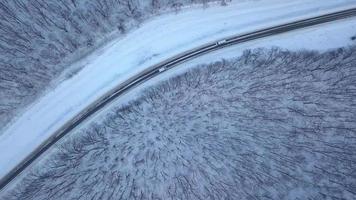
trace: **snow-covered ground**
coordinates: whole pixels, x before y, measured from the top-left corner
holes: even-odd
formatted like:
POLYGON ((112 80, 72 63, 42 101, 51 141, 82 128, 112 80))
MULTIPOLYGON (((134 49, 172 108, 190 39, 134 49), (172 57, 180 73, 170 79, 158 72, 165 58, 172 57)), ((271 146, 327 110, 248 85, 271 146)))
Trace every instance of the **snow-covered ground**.
POLYGON ((354 136, 356 109, 353 105, 354 93, 356 53, 355 46, 333 49, 342 45, 333 43, 321 47, 318 43, 325 43, 329 37, 320 37, 320 33, 355 32, 347 28, 354 19, 281 35, 282 41, 277 37, 218 51, 181 65, 148 81, 117 99, 66 136, 27 169, 0 194, 0 199, 8 200, 27 199, 111 199, 116 196, 125 199, 196 199, 247 199, 251 198, 260 199, 356 199, 355 189, 352 185, 356 179, 354 171, 356 164, 356 140, 354 136), (292 49, 270 48, 300 42, 305 37, 313 41, 292 49), (318 51, 300 50, 305 48, 318 49, 318 51), (246 50, 257 46, 266 48, 246 50))
MULTIPOLYGON (((339 10, 352 6, 356 6, 356 2, 351 0, 326 1, 322 0, 303 0, 290 2, 279 0, 256 1, 241 3, 232 3, 226 7, 211 7, 205 10, 193 9, 188 9, 178 14, 167 14, 143 24, 140 28, 130 33, 126 37, 115 40, 104 48, 77 64, 86 66, 83 70, 70 79, 63 82, 31 106, 26 112, 7 128, 0 138, 0 177, 2 177, 22 160, 30 154, 32 150, 44 141, 59 128, 78 113, 112 88, 134 74, 163 60, 185 51, 215 40, 236 34, 248 32, 258 29, 295 20, 319 15, 323 13, 339 10)), ((345 25, 337 26, 338 37, 349 37, 350 29, 355 30, 355 26, 345 21, 345 25)), ((282 44, 290 47, 290 43, 280 42, 282 44)), ((310 44, 316 41, 305 40, 310 44)), ((324 40, 327 36, 321 35, 324 40)), ((331 41, 328 47, 332 47, 331 41)), ((298 48, 298 44, 292 45, 298 48)), ((318 36, 325 33, 320 32, 318 36)))

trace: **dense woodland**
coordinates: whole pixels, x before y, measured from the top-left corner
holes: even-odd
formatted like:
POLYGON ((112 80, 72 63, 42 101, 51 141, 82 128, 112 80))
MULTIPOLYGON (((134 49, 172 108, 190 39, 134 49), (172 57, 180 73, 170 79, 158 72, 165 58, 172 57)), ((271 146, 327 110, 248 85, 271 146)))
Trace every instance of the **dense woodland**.
POLYGON ((124 105, 118 105, 102 117, 102 121, 93 122, 89 126, 76 131, 61 142, 13 187, 8 189, 0 199, 6 200, 17 199, 39 200, 60 199, 227 199, 235 200, 266 199, 356 199, 356 46, 321 53, 309 51, 292 52, 279 49, 267 49, 247 50, 239 58, 202 65, 157 84, 145 90, 141 96, 124 105))
MULTIPOLYGON (((178 11, 183 6, 194 4, 206 4, 211 1, 218 0, 0 0, 0 124, 0 128, 10 121, 16 112, 34 100, 49 84, 52 80, 59 76, 72 61, 81 57, 84 53, 96 48, 108 35, 114 32, 122 34, 142 23, 147 18, 158 14, 162 10, 178 11)), ((224 0, 218 2, 225 4, 224 0)))

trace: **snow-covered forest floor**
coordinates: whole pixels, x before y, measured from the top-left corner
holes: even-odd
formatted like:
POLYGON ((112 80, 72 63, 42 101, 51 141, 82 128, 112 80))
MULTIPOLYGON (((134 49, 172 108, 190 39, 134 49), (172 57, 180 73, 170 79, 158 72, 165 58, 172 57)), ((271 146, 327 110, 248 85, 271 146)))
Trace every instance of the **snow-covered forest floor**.
POLYGON ((275 48, 247 50, 237 58, 197 66, 181 74, 174 76, 147 89, 137 98, 124 105, 117 105, 104 115, 101 120, 91 123, 65 139, 25 175, 0 198, 8 199, 184 199, 356 199, 356 86, 356 46, 350 46, 320 53, 316 51, 291 51, 275 48))
MULTIPOLYGON (((21 112, 16 111, 17 117, 5 127, 1 126, 4 130, 0 137, 0 177, 2 177, 16 166, 36 148, 43 143, 72 119, 90 106, 98 99, 129 78, 145 69, 188 50, 232 35, 241 34, 297 20, 321 15, 326 13, 349 8, 356 5, 353 0, 313 0, 311 4, 309 0, 290 1, 278 0, 268 0, 268 4, 262 3, 265 1, 232 1, 227 6, 211 5, 206 9, 202 9, 202 5, 186 8, 177 13, 167 13, 146 21, 134 30, 130 31, 122 37, 117 38, 73 65, 66 67, 72 69, 84 68, 58 84, 49 84, 43 95, 21 112)), ((313 44, 315 40, 324 39, 328 36, 325 44, 332 46, 344 44, 350 41, 349 35, 356 26, 350 23, 338 22, 337 31, 333 30, 333 34, 325 34, 324 28, 316 28, 321 30, 321 34, 309 39, 304 34, 302 38, 309 44, 313 44), (338 40, 328 40, 336 32, 338 40)), ((8 101, 12 98, 10 94, 9 98, 1 98, 1 100, 8 101)), ((291 44, 290 47, 298 46, 304 42, 296 44, 291 44)), ((65 72, 60 77, 66 77, 65 72)), ((20 65, 24 68, 28 65, 20 65)), ((7 114, 11 115, 11 109, 7 114)), ((21 109, 20 105, 15 108, 21 109)))
MULTIPOLYGON (((118 37, 79 61, 65 69, 83 69, 72 75, 69 79, 49 84, 44 94, 22 112, 15 112, 19 115, 6 127, 0 126, 4 130, 0 137, 0 149, 4 152, 0 154, 0 177, 4 176, 50 137, 83 111, 92 106, 94 102, 130 77, 148 68, 172 57, 205 44, 213 42, 232 35, 241 34, 293 21, 321 15, 327 13, 345 9, 355 6, 355 0, 312 0, 285 1, 281 0, 259 1, 234 1, 225 6, 218 4, 212 4, 205 10, 201 4, 194 7, 189 6, 176 13, 172 13, 162 8, 165 14, 147 20, 138 27, 134 28, 122 37, 118 37)), ((283 41, 280 34, 276 40, 271 38, 271 43, 285 41, 284 45, 289 44, 287 48, 299 47, 308 44, 305 48, 318 46, 327 49, 350 43, 350 34, 354 34, 355 24, 349 21, 339 21, 328 25, 302 30, 303 39, 297 41, 285 39, 300 34, 285 34, 283 41)), ((4 101, 8 101, 12 98, 11 94, 8 98, 0 98, 4 101)), ((11 111, 5 113, 5 117, 11 116, 11 111)), ((66 78, 65 72, 59 77, 66 78)), ((8 60, 14 62, 21 59, 8 60)), ((25 68, 28 65, 20 65, 25 68)), ((32 81, 38 81, 34 77, 32 81)), ((20 105, 15 109, 21 109, 20 105)), ((257 39, 256 43, 262 41, 257 39)), ((71 74, 71 70, 66 70, 71 74)))
MULTIPOLYGON (((79 127, 22 174, 0 194, 1 199, 196 199, 356 199, 356 101, 355 21, 351 19, 255 41, 209 54, 180 66, 181 72, 168 76, 160 75, 162 82, 145 84, 145 89, 132 91, 135 95, 122 97, 124 103, 115 103, 79 127), (259 49, 240 51, 254 47, 268 47, 259 49), (227 59, 209 63, 223 56, 227 59), (285 48, 269 48, 275 45, 285 48)), ((92 1, 5 1, 0 0, 1 22, 0 56, 0 129, 21 109, 41 94, 49 86, 54 90, 53 80, 74 76, 60 89, 77 89, 47 96, 52 102, 26 113, 15 127, 1 137, 0 172, 2 176, 50 135, 66 119, 83 105, 96 97, 104 92, 103 88, 115 85, 118 79, 129 75, 129 71, 139 66, 143 68, 190 47, 232 33, 235 29, 242 32, 261 25, 264 20, 274 23, 294 17, 300 17, 312 10, 314 15, 327 9, 352 4, 352 0, 324 1, 300 8, 291 5, 303 4, 302 0, 289 3, 291 9, 285 9, 288 4, 270 7, 281 11, 279 17, 270 15, 279 12, 252 14, 263 8, 258 7, 240 15, 229 13, 240 18, 223 19, 227 14, 204 18, 200 23, 214 19, 216 23, 206 23, 218 32, 214 33, 204 26, 194 27, 201 32, 206 31, 209 36, 204 39, 193 31, 179 34, 184 27, 176 27, 176 33, 171 35, 174 40, 152 33, 162 42, 148 45, 153 37, 146 37, 145 44, 130 34, 125 43, 118 42, 96 55, 99 59, 88 60, 85 73, 76 71, 85 65, 73 66, 66 65, 95 49, 112 36, 122 35, 141 24, 145 19, 167 11, 171 8, 178 10, 181 6, 208 1, 165 1, 100 1, 109 3, 133 2, 112 7, 92 1), (190 35, 193 42, 168 43, 190 35), (132 49, 119 44, 133 44, 132 40, 145 48, 132 49), (59 15, 73 24, 56 21, 59 15), (253 19, 251 23, 240 19, 253 19), (68 104, 73 100, 79 100, 74 104, 68 104), (74 14, 68 16, 67 9, 74 14), (114 9, 121 9, 118 15, 114 9), (71 3, 68 9, 65 3, 71 3), (121 67, 127 70, 119 72, 121 67)), ((180 21, 187 22, 190 17, 201 15, 192 12, 180 21)), ((149 35, 149 27, 133 33, 139 35, 144 30, 149 35)), ((162 27, 158 20, 150 24, 162 27)))

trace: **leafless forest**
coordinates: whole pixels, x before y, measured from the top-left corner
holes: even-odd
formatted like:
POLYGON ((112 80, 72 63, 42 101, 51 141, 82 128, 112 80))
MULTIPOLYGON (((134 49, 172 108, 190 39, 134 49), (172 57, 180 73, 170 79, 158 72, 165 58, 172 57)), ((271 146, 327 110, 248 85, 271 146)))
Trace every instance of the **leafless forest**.
POLYGON ((79 58, 84 53, 96 48, 101 41, 105 40, 106 36, 114 32, 122 34, 143 22, 146 18, 159 14, 159 10, 170 9, 177 11, 183 6, 198 3, 205 4, 209 2, 219 0, 0 0, 0 129, 10 120, 18 110, 34 100, 49 84, 51 80, 55 79, 72 61, 79 58))
POLYGON ((309 51, 292 52, 275 48, 250 50, 245 51, 241 57, 200 66, 164 81, 144 91, 142 95, 126 105, 119 105, 106 114, 102 122, 97 122, 74 133, 63 141, 13 188, 5 193, 0 199, 34 199, 38 200, 57 199, 229 199, 300 199, 356 199, 356 47, 346 47, 322 53, 309 51))

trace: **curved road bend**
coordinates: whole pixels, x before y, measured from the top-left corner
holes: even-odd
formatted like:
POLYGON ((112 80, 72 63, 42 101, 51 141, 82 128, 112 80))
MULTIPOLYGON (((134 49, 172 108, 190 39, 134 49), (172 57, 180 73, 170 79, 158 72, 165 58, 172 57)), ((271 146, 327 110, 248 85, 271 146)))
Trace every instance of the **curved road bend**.
POLYGON ((320 16, 297 21, 268 28, 263 29, 249 33, 224 38, 216 42, 213 42, 183 53, 151 67, 130 78, 113 89, 93 103, 63 126, 37 148, 16 167, 12 170, 0 180, 0 191, 4 189, 16 176, 20 174, 48 149, 54 144, 75 128, 81 123, 88 119, 92 115, 105 106, 112 102, 113 100, 151 78, 154 77, 168 69, 172 68, 177 65, 207 53, 213 51, 229 46, 258 39, 299 29, 313 26, 329 22, 356 16, 356 8, 352 8, 350 9, 341 11, 320 16))

